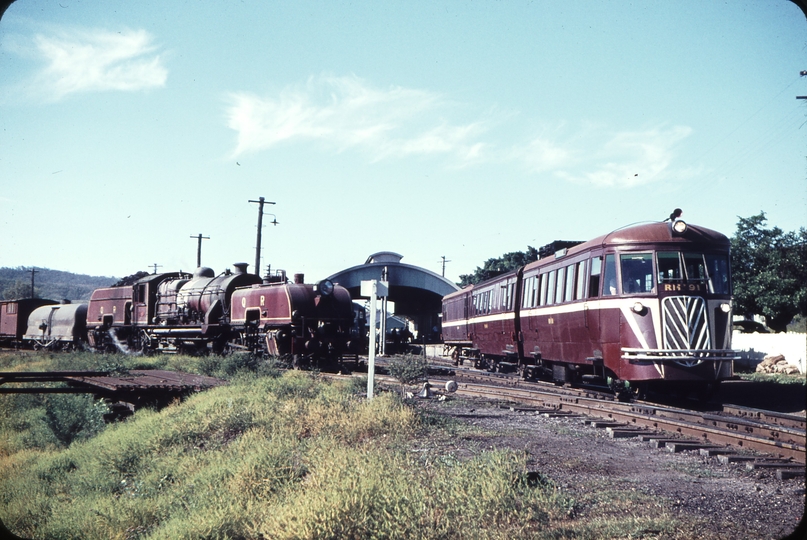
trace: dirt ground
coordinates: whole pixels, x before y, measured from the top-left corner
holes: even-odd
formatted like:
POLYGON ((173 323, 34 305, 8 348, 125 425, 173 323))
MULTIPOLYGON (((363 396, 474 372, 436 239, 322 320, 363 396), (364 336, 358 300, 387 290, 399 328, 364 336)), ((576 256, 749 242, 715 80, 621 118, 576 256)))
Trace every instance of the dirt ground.
POLYGON ((596 524, 600 520, 622 520, 637 523, 638 530, 624 537, 659 538, 779 539, 794 533, 805 512, 805 478, 780 481, 769 471, 747 471, 743 465, 723 465, 714 457, 702 457, 694 451, 674 454, 636 439, 611 439, 604 430, 585 426, 580 418, 549 418, 479 399, 450 396, 447 400, 419 399, 416 404, 434 414, 453 417, 466 425, 453 440, 439 442, 440 451, 469 456, 487 448, 510 449, 527 452, 529 469, 548 477, 576 501, 573 519, 596 524), (658 525, 642 528, 641 524, 654 521, 658 525))

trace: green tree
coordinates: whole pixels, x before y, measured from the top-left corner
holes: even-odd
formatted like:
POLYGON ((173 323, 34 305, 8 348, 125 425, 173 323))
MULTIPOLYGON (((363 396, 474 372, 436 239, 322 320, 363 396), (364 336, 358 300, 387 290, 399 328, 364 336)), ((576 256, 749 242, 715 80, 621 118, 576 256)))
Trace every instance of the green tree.
POLYGON ((460 281, 459 286, 464 287, 471 284, 475 284, 519 268, 529 263, 537 260, 539 255, 538 250, 529 245, 526 251, 518 251, 506 253, 500 257, 488 259, 481 268, 477 267, 475 271, 471 274, 460 275, 460 281))
POLYGON ((731 262, 734 285, 735 311, 746 316, 757 314, 765 316, 768 327, 777 332, 785 331, 788 324, 796 315, 807 316, 807 229, 802 227, 798 232, 785 233, 777 227, 769 229, 765 227, 767 220, 763 211, 759 215, 739 219, 737 231, 731 239, 731 262))
POLYGON ((39 287, 35 287, 33 297, 31 294, 31 282, 19 279, 3 290, 2 297, 5 300, 13 300, 31 298, 40 298, 40 291, 39 287))

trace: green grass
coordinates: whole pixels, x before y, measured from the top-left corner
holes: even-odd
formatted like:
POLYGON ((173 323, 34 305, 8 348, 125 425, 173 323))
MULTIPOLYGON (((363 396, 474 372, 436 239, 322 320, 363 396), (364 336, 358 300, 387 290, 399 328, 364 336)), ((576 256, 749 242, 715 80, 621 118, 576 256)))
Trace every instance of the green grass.
POLYGON ((807 376, 804 374, 794 374, 792 375, 780 374, 755 373, 737 373, 744 380, 756 382, 767 382, 780 384, 803 385, 807 385, 807 376))
MULTIPOLYGON (((48 399, 37 396, 2 396, 0 424, 0 519, 19 536, 41 539, 355 538, 533 538, 567 515, 572 503, 552 484, 527 474, 525 455, 507 451, 483 451, 467 460, 412 451, 437 427, 399 399, 397 393, 383 392, 370 402, 364 400, 353 381, 331 382, 307 372, 265 373, 236 369, 229 385, 204 392, 160 410, 141 410, 128 420, 99 428, 91 421, 100 411, 93 399, 59 403, 62 416, 48 416, 48 399), (57 430, 73 433, 71 438, 57 435, 57 430)), ((131 369, 132 359, 100 356, 41 356, 28 360, 0 358, 1 369, 96 369, 89 364, 122 360, 117 369, 131 369)), ((161 369, 183 365, 203 371, 203 359, 159 357, 153 360, 161 369)))
POLYGON ((588 486, 573 499, 539 471, 529 471, 530 456, 525 452, 490 448, 491 432, 406 403, 397 392, 379 388, 373 401, 365 400, 366 378, 332 381, 311 372, 281 372, 271 363, 256 364, 246 357, 125 356, 81 354, 63 355, 0 355, 0 370, 107 369, 122 371, 152 367, 216 375, 228 379, 230 384, 197 394, 159 410, 141 409, 126 421, 105 425, 100 420, 104 405, 86 396, 0 395, 0 519, 19 536, 40 539, 131 539, 388 538, 457 539, 684 538, 697 529, 671 515, 667 502, 614 479, 588 486))

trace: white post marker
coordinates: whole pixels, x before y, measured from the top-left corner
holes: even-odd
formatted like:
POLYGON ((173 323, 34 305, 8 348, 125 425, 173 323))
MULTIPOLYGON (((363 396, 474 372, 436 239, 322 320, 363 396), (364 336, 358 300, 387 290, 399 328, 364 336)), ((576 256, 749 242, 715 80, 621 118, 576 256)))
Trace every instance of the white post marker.
POLYGON ((370 325, 369 348, 368 370, 367 399, 371 400, 373 396, 375 360, 375 348, 377 333, 376 323, 377 313, 377 301, 378 297, 386 297, 388 294, 388 282, 380 282, 376 280, 361 281, 361 297, 370 297, 370 325))

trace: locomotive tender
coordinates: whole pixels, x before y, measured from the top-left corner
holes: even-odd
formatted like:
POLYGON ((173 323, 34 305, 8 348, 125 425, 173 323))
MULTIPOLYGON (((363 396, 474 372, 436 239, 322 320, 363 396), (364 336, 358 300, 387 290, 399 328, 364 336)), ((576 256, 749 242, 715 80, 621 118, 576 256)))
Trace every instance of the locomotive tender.
POLYGON ((557 384, 589 382, 607 384, 623 396, 634 393, 643 396, 649 391, 696 391, 702 398, 710 395, 721 381, 733 377, 733 361, 739 357, 731 348, 732 300, 728 237, 674 218, 669 221, 627 226, 584 243, 556 242, 540 249, 540 259, 519 269, 450 294, 443 299, 443 333, 445 344, 453 346, 455 360, 473 359, 476 367, 498 370, 518 369, 524 378, 551 377, 557 384))

